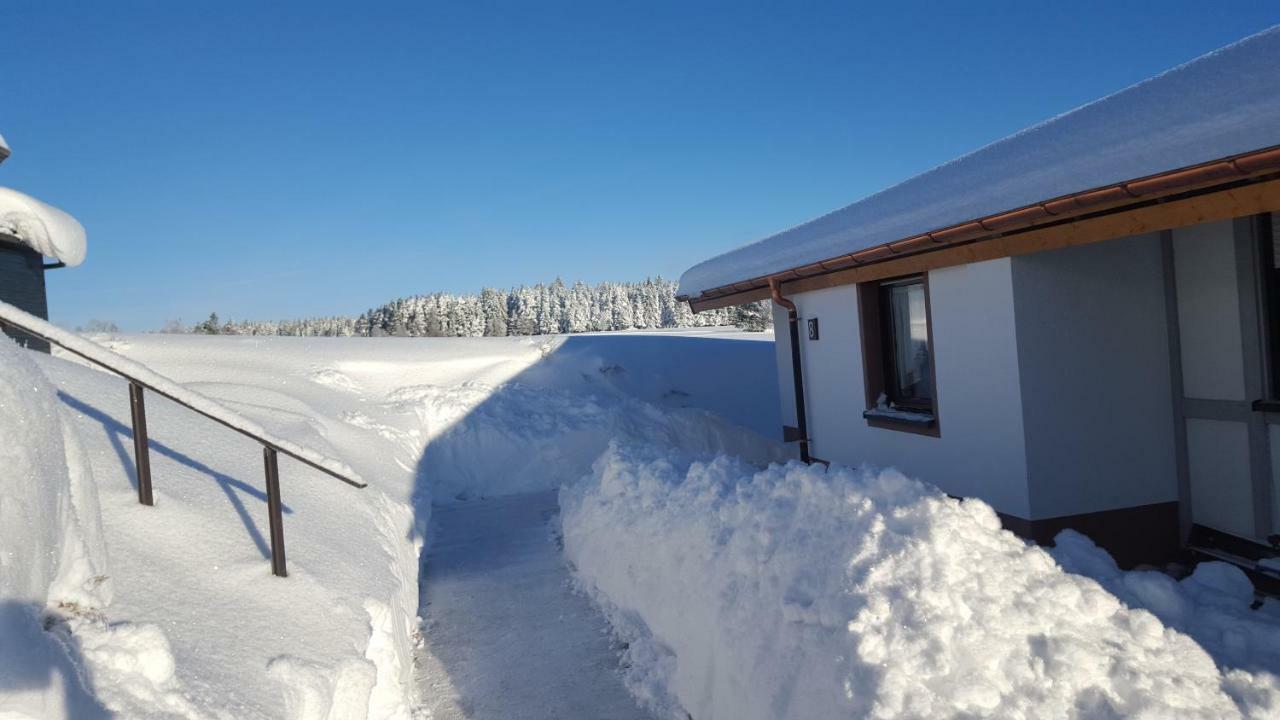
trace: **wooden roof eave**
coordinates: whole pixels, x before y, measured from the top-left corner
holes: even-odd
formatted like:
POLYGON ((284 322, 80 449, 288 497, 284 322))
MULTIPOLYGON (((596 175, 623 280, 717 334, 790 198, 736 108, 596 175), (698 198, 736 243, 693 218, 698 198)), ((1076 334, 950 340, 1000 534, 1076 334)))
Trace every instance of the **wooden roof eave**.
POLYGON ((769 278, 779 279, 785 292, 794 293, 1051 249, 1280 209, 1280 181, 1273 177, 1280 172, 1280 146, 1273 147, 1056 198, 817 262, 705 290, 697 298, 686 298, 694 312, 741 304, 769 297, 769 278), (1113 234, 1124 227, 1132 231, 1113 234))

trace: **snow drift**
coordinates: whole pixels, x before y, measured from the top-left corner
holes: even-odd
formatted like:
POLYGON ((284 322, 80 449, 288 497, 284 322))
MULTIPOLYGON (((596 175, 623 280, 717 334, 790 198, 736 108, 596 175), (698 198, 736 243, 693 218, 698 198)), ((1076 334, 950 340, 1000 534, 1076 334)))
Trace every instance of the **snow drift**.
POLYGON ((103 610, 112 600, 112 585, 96 486, 86 454, 73 427, 65 421, 53 388, 25 352, 6 339, 0 342, 0 472, 0 622, 0 702, 0 717, 91 718, 108 716, 105 704, 134 718, 158 713, 192 718, 191 706, 175 691, 174 660, 164 633, 157 626, 106 622, 103 610))
POLYGON ((600 604, 625 642, 630 688, 662 716, 697 720, 864 717, 1260 717, 1277 711, 1273 676, 1233 671, 1224 674, 1201 646, 1144 610, 1130 608, 1092 579, 1064 572, 1047 552, 1004 532, 990 507, 978 501, 958 501, 895 472, 784 465, 761 470, 729 457, 693 462, 660 450, 614 446, 596 463, 590 478, 561 492, 565 549, 584 587, 600 604))

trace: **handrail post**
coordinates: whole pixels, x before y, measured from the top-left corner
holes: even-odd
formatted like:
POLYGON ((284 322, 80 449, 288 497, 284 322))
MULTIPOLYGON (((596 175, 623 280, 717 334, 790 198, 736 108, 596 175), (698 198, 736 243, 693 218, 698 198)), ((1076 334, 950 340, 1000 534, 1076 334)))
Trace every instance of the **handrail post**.
POLYGON ((282 510, 277 453, 273 447, 264 446, 263 450, 267 495, 271 552, 272 572, 279 577, 287 577, 282 518, 282 510))
POLYGON ((149 448, 143 391, 143 387, 131 381, 129 387, 136 470, 139 502, 144 505, 153 506, 154 502, 149 457, 149 448))

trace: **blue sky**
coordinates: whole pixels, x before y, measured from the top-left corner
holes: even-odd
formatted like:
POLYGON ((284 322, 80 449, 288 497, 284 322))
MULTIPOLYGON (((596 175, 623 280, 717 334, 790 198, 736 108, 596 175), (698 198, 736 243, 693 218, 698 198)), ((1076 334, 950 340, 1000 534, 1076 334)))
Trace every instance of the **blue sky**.
POLYGON ((52 317, 68 327, 99 317, 132 329, 155 329, 169 318, 195 322, 214 310, 224 317, 264 319, 359 312, 396 296, 439 290, 461 292, 562 278, 592 282, 677 274, 701 259, 814 217, 1032 124, 1109 93, 1280 21, 1280 6, 1263 2, 884 3, 484 2, 431 3, 79 2, 0 0, 2 95, 0 129, 15 153, 0 169, 0 182, 72 211, 89 229, 90 247, 85 265, 49 274, 52 317))

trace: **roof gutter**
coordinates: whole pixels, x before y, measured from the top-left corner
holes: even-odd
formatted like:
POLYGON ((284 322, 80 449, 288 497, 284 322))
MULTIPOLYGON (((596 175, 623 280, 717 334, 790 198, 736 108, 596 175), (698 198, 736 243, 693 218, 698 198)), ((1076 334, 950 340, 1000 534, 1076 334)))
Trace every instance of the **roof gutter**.
POLYGON ((800 457, 801 461, 807 464, 811 462, 807 425, 807 416, 805 404, 803 373, 801 362, 800 343, 797 308, 794 302, 783 296, 780 284, 776 278, 771 278, 769 282, 773 302, 787 311, 788 317, 792 373, 800 457))
POLYGON ((676 299, 692 302, 704 302, 750 292, 758 296, 777 281, 788 282, 962 244, 991 239, 1134 204, 1155 201, 1176 194, 1244 181, 1280 171, 1280 145, 1123 182, 1057 197, 1008 211, 982 217, 809 264, 705 290, 697 298, 684 295, 676 299))

